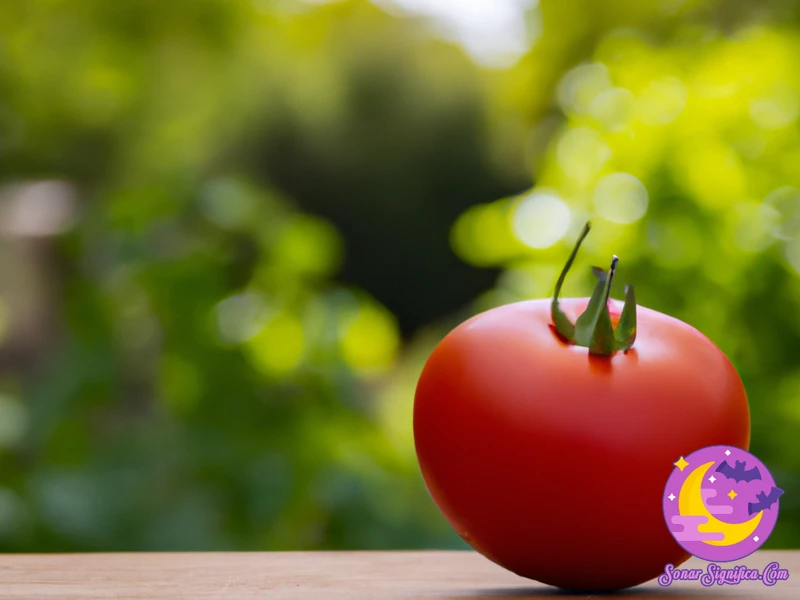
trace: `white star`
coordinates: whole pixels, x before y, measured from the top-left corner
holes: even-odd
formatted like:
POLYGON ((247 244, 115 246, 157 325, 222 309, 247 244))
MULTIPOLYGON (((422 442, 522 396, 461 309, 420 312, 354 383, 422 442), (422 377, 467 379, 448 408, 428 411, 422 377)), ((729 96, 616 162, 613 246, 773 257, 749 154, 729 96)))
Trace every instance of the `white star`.
POLYGON ((669 501, 674 501, 676 497, 672 493, 667 497, 671 500, 669 501))
POLYGON ((759 537, 757 536, 756 536, 752 539, 756 542, 760 541, 759 540, 759 537))
POLYGON ((731 453, 730 450, 726 450, 725 453, 726 456, 730 456, 731 453))
POLYGON ((716 478, 712 475, 709 479, 710 482, 713 483, 716 481, 716 478))

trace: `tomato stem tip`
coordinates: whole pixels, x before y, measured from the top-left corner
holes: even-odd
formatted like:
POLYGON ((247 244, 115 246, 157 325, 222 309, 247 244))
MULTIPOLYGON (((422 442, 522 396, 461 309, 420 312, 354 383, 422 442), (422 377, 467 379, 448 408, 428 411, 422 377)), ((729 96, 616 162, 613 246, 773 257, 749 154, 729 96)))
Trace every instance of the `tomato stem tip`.
POLYGON ((591 268, 598 281, 586 309, 573 324, 560 307, 558 298, 566 276, 574 261, 581 244, 591 229, 591 224, 587 221, 556 283, 551 309, 552 320, 557 333, 564 339, 570 343, 588 348, 591 355, 610 356, 621 350, 626 353, 632 346, 636 337, 636 302, 633 286, 625 285, 625 297, 623 309, 616 327, 612 323, 608 307, 612 282, 620 259, 614 254, 608 272, 598 267, 591 268))

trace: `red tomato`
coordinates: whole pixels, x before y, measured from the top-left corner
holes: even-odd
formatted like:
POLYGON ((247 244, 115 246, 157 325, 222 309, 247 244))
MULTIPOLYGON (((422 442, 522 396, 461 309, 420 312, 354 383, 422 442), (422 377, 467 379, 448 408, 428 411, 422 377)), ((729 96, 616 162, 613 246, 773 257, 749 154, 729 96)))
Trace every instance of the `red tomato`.
MULTIPOLYGON (((637 585, 658 576, 669 562, 676 566, 688 558, 669 532, 662 513, 662 497, 668 476, 678 458, 710 444, 749 448, 750 424, 746 392, 733 366, 718 348, 696 329, 674 318, 639 306, 638 335, 631 351, 592 357, 586 348, 567 343, 551 327, 550 300, 533 300, 499 307, 473 317, 448 334, 433 352, 419 380, 414 403, 414 430, 416 450, 423 477, 435 503, 458 534, 482 555, 519 575, 562 588, 590 591, 615 590, 637 585)), ((561 308, 573 321, 589 302, 585 299, 561 299, 561 308)), ((609 301, 612 323, 619 319, 621 303, 609 301)))

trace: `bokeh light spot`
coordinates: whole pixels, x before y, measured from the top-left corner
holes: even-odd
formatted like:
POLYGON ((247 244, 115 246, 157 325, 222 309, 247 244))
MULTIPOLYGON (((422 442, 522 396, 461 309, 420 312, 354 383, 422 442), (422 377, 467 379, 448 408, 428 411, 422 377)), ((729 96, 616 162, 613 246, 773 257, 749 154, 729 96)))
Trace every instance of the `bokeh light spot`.
POLYGON ((246 227, 252 224, 256 212, 257 202, 254 192, 245 183, 234 178, 222 178, 209 182, 201 192, 199 205, 202 212, 208 220, 223 228, 234 229, 246 227))
POLYGON ((265 299, 259 294, 252 292, 244 292, 227 298, 218 303, 215 309, 217 332, 222 342, 233 344, 241 343, 251 338, 259 332, 266 309, 265 299))
POLYGON ((559 102, 565 112, 573 112, 581 114, 585 114, 589 111, 589 107, 596 96, 610 88, 612 86, 607 67, 600 63, 592 63, 577 66, 564 75, 560 82, 558 89, 558 96, 559 102))
POLYGON ((772 234, 776 237, 783 240, 788 240, 800 235, 800 190, 790 186, 784 186, 772 192, 765 198, 764 203, 768 206, 774 209, 777 214, 772 234))
POLYGON ((273 250, 281 265, 287 267, 296 272, 318 275, 323 276, 332 274, 339 268, 343 253, 342 244, 337 230, 327 222, 317 218, 305 215, 298 215, 293 218, 283 229, 278 236, 273 250))
POLYGON ((648 193, 643 183, 632 175, 625 173, 614 173, 604 177, 599 181, 594 193, 593 199, 595 208, 600 215, 609 221, 620 224, 626 224, 634 222, 645 215, 648 205, 648 193))
POLYGON ((0 231, 8 235, 23 237, 45 237, 60 234, 70 229, 76 223, 78 208, 78 196, 76 188, 68 181, 51 180, 11 184, 0 187, 0 231))
POLYGON ((622 88, 612 88, 601 93, 594 98, 589 107, 589 113, 602 124, 609 132, 618 132, 624 130, 630 122, 634 109, 634 98, 629 90, 622 88))
POLYGON ((371 302, 361 302, 356 313, 345 320, 343 324, 340 341, 340 346, 343 358, 354 370, 363 373, 370 373, 381 372, 391 367, 396 357, 400 342, 399 330, 392 314, 382 307, 371 302))
POLYGON ((303 356, 305 348, 305 334, 302 322, 292 314, 282 312, 272 316, 257 335, 247 342, 247 350, 252 362, 265 373, 279 375, 284 375, 293 371, 299 364, 303 356))
POLYGON ((780 216, 776 209, 767 204, 750 202, 736 204, 733 209, 727 212, 728 218, 728 224, 732 232, 734 241, 740 249, 750 252, 757 252, 763 250, 772 243, 773 239, 771 233, 776 229, 780 216))
POLYGON ((642 92, 637 100, 638 115, 642 122, 651 125, 665 125, 675 120, 683 111, 687 103, 688 93, 686 87, 679 79, 672 77, 668 77, 651 82, 642 92))
POLYGON ((794 91, 785 86, 781 86, 776 89, 768 96, 752 100, 749 106, 749 113, 754 122, 762 128, 769 130, 776 129, 787 126, 796 121, 800 107, 797 95, 794 91))
POLYGON ((472 207, 460 215, 453 227, 451 234, 451 244, 455 252, 462 260, 477 266, 485 266, 499 263, 508 258, 516 249, 517 243, 512 233, 507 213, 508 201, 500 201, 489 204, 483 204, 472 207))
POLYGON ((537 249, 548 248, 562 239, 569 229, 571 222, 571 211, 564 201, 554 194, 546 192, 533 192, 519 201, 513 213, 513 231, 516 237, 528 247, 537 249))
POLYGON ((596 176, 611 156, 611 150, 599 133, 586 127, 579 127, 568 130, 558 142, 557 149, 557 157, 559 165, 565 174, 579 183, 585 182, 596 176))

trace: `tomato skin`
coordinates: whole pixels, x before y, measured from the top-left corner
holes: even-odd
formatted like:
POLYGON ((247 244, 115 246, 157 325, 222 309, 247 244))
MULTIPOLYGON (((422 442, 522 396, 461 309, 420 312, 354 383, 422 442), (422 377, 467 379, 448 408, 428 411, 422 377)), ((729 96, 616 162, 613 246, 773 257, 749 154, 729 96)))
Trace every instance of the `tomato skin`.
MULTIPOLYGON (((415 445, 422 474, 433 500, 455 530, 477 551, 512 572, 544 583, 573 590, 606 591, 634 586, 657 577, 668 563, 678 566, 690 557, 670 535, 662 513, 662 497, 666 482, 677 458, 709 445, 730 445, 749 450, 750 420, 745 388, 731 363, 711 341, 690 325, 655 311, 638 306, 638 335, 632 350, 609 357, 592 357, 587 348, 566 344, 551 330, 550 300, 533 300, 499 307, 473 317, 450 332, 434 350, 423 370, 416 390, 413 418, 415 445)), ((560 300, 561 307, 573 322, 589 302, 587 298, 560 300)), ((609 303, 612 318, 620 313, 620 303, 609 303)))

